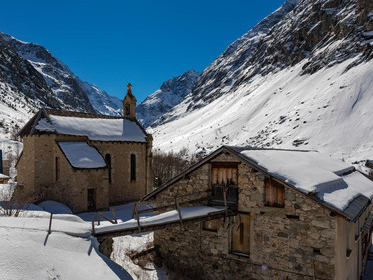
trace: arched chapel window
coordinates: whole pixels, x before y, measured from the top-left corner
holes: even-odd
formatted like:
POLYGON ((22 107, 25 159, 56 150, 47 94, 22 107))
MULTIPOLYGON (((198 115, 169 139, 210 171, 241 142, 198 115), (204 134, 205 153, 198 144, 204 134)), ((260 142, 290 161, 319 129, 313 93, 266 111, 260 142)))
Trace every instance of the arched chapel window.
POLYGON ((131 167, 130 172, 131 170, 130 178, 131 176, 131 181, 136 180, 136 156, 135 154, 131 154, 131 160, 130 158, 131 163, 131 167))

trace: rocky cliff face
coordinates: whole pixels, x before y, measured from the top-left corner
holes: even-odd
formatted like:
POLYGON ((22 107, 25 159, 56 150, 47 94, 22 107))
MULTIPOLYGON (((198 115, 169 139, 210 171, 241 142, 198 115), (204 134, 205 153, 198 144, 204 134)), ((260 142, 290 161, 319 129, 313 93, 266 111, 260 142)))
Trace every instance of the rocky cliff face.
POLYGON ((0 81, 5 84, 8 85, 11 90, 19 94, 21 93, 33 100, 38 100, 44 105, 57 108, 61 108, 63 105, 61 101, 52 94, 52 90, 47 84, 42 74, 41 74, 34 68, 30 62, 20 57, 11 45, 0 36, 0 81))
POLYGON ((154 139, 154 146, 166 150, 177 150, 185 147, 192 151, 207 152, 223 144, 244 146, 316 149, 340 158, 359 160, 366 158, 373 158, 373 145, 371 141, 373 137, 373 129, 368 117, 373 114, 371 69, 373 65, 373 2, 366 0, 289 0, 280 8, 235 42, 207 68, 203 72, 196 82, 191 94, 162 117, 163 122, 152 128, 154 139))
POLYGON ((175 106, 181 102, 189 94, 190 94, 195 83, 200 74, 200 73, 193 70, 189 70, 181 75, 167 81, 162 84, 161 88, 150 95, 137 107, 137 117, 141 124, 145 127, 158 124, 163 122, 163 119, 158 120, 158 118, 171 110, 175 106))

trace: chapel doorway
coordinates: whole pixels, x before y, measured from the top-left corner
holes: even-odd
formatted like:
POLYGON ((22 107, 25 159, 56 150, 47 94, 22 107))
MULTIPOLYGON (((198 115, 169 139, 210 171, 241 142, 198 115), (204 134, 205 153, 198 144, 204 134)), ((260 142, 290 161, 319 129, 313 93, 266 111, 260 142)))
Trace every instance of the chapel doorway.
POLYGON ((93 188, 91 188, 86 191, 88 191, 87 195, 88 201, 88 211, 96 211, 96 202, 95 189, 93 188))

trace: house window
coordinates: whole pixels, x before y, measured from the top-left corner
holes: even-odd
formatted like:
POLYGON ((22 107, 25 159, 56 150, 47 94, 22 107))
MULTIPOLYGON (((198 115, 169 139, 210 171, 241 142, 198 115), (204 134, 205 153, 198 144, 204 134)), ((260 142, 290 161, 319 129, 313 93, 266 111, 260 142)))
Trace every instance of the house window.
POLYGON ((279 207, 284 207, 285 203, 285 192, 284 185, 268 177, 265 181, 265 194, 266 206, 279 207))
POLYGON ((243 214, 241 213, 237 215, 237 220, 235 225, 233 226, 232 230, 231 251, 233 253, 248 255, 250 252, 250 226, 251 216, 248 214, 243 214))
POLYGON ((108 179, 110 184, 112 181, 112 172, 111 174, 112 170, 111 160, 111 156, 110 154, 106 154, 105 156, 105 160, 108 168, 108 179))
POLYGON ((212 184, 227 185, 236 185, 237 183, 237 173, 238 175, 237 168, 238 170, 237 165, 233 166, 221 164, 222 165, 213 165, 212 170, 212 184))
POLYGON ((226 200, 232 202, 238 202, 238 190, 237 186, 238 178, 238 168, 237 163, 213 163, 211 171, 211 178, 212 196, 213 200, 224 200, 224 190, 226 190, 226 200))
POLYGON ((216 220, 212 220, 204 221, 203 223, 203 227, 202 225, 203 230, 214 232, 217 232, 218 228, 218 220, 214 219, 216 220))
POLYGON ((135 154, 131 154, 131 164, 130 173, 131 171, 130 175, 131 181, 136 180, 136 156, 135 154))
POLYGON ((60 176, 60 159, 59 157, 55 157, 55 180, 58 181, 60 176))

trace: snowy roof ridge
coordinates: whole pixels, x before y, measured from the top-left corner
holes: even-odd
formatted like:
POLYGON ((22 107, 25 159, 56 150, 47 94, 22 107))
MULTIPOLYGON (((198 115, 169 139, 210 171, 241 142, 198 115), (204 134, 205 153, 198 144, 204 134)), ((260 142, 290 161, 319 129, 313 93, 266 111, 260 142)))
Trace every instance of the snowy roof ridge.
POLYGON ((50 109, 46 109, 42 108, 22 129, 19 133, 20 136, 31 135, 36 131, 41 133, 45 132, 66 135, 85 136, 93 141, 140 142, 145 144, 150 136, 142 127, 137 120, 131 120, 126 118, 70 111, 65 111, 50 109))

